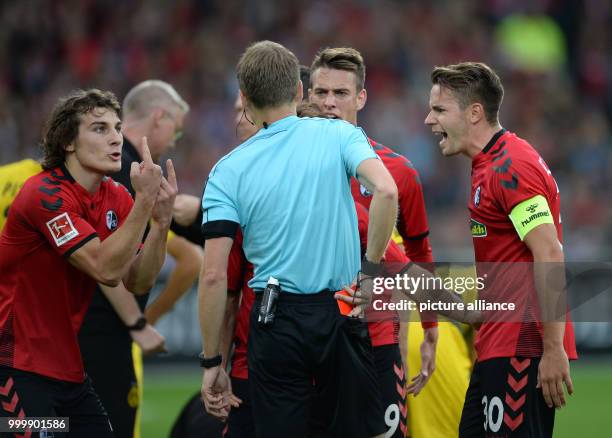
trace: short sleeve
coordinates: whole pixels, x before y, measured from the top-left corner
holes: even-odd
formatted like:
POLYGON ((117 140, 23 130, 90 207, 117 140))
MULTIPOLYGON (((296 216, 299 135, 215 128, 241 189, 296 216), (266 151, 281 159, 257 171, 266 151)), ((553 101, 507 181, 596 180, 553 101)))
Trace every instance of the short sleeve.
POLYGON ((342 157, 348 175, 357 178, 356 172, 359 165, 365 160, 371 158, 379 158, 372 148, 365 133, 361 128, 352 126, 348 121, 341 123, 341 149, 342 157))
POLYGON ((81 204, 69 194, 62 191, 54 192, 54 188, 50 188, 43 185, 36 189, 32 188, 29 205, 23 205, 20 209, 28 222, 43 235, 53 249, 62 256, 68 257, 87 242, 97 237, 96 229, 83 217, 81 204))
POLYGON ((544 169, 522 160, 521 161, 508 157, 504 162, 493 167, 493 174, 491 184, 491 188, 495 198, 503 212, 508 216, 515 206, 524 201, 538 195, 546 197, 548 190, 545 180, 544 169))
POLYGON ((219 162, 213 169, 210 174, 205 187, 202 199, 202 208, 203 212, 202 225, 215 221, 231 221, 239 224, 240 222, 235 200, 235 180, 229 172, 224 172, 223 168, 219 168, 219 162))

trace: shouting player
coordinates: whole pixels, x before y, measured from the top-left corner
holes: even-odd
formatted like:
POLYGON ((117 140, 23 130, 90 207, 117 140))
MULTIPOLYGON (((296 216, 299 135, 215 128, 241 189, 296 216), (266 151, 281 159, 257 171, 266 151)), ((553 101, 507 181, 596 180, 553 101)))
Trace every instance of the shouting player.
POLYGON ((573 391, 568 360, 577 358, 571 322, 565 318, 565 308, 560 317, 536 318, 533 310, 540 302, 542 315, 549 315, 548 302, 559 297, 560 288, 545 281, 550 269, 563 265, 564 257, 561 241, 560 198, 558 187, 544 160, 529 143, 501 127, 498 115, 503 96, 503 87, 497 74, 486 64, 468 62, 434 69, 431 75, 430 111, 424 121, 440 139, 439 146, 443 156, 464 154, 472 160, 472 182, 469 212, 478 275, 483 276, 488 271, 501 272, 485 289, 497 294, 493 298, 510 297, 521 311, 520 320, 500 320, 493 314, 479 329, 475 343, 477 359, 466 396, 460 427, 460 437, 552 437, 555 409, 565 405, 564 383, 569 393, 573 391), (525 272, 525 266, 530 266, 531 275, 516 275, 525 272))

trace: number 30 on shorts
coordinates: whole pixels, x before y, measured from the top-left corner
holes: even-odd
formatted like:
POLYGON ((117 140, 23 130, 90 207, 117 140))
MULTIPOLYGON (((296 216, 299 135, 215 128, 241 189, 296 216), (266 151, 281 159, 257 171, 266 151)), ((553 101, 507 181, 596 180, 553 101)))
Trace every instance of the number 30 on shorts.
POLYGON ((503 420, 504 408, 502 400, 497 396, 491 397, 490 402, 485 394, 482 399, 482 404, 484 407, 483 411, 484 417, 484 430, 486 431, 490 430, 490 431, 495 433, 499 431, 501 427, 503 420))

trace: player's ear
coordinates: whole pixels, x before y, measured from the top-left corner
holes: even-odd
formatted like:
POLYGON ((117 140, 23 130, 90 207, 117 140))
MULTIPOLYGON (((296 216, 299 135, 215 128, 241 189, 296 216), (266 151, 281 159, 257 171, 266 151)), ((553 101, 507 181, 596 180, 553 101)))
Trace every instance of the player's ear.
POLYGON ((475 102, 476 103, 472 103, 469 107, 469 118, 471 123, 475 124, 486 118, 484 108, 482 104, 481 103, 475 102))
POLYGON ((73 141, 64 147, 64 150, 67 152, 74 152, 76 148, 75 146, 75 142, 73 141))
POLYGON ((299 104, 301 101, 302 103, 304 92, 303 85, 301 80, 299 80, 298 83, 297 92, 295 101, 299 104))
POLYGON ((367 101, 367 92, 365 88, 362 88, 357 94, 357 111, 360 111, 365 105, 367 101))
POLYGON ((151 114, 151 119, 153 120, 154 124, 156 126, 163 117, 165 112, 164 109, 157 107, 158 108, 154 108, 151 114))
POLYGON ((247 99, 242 90, 239 90, 239 96, 242 104, 242 108, 245 109, 249 108, 248 100, 247 99))

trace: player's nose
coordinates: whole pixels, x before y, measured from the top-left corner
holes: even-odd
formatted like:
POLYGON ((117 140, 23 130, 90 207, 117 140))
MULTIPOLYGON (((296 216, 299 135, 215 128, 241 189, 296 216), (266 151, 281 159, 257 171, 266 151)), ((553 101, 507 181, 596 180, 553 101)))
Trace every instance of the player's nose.
POLYGON ((119 145, 121 145, 123 141, 123 136, 121 132, 119 131, 113 130, 111 136, 110 140, 110 144, 114 146, 119 145))
POLYGON ((325 106, 328 107, 334 107, 335 105, 335 98, 332 93, 328 93, 325 98, 324 103, 325 106))
POLYGON ((435 124, 434 118, 431 111, 427 114, 427 115, 424 121, 425 124, 427 125, 431 125, 435 124))

